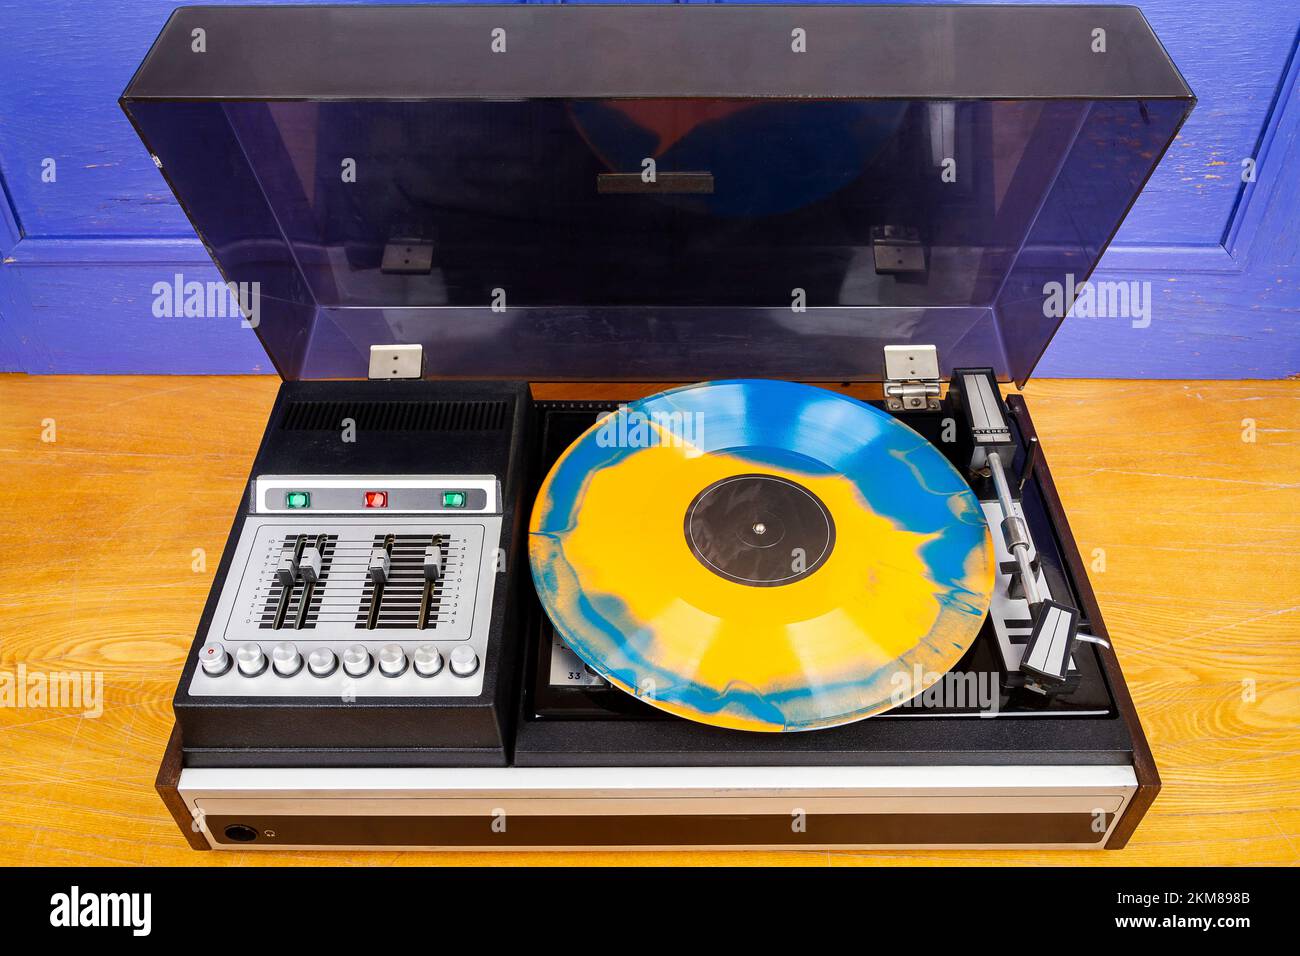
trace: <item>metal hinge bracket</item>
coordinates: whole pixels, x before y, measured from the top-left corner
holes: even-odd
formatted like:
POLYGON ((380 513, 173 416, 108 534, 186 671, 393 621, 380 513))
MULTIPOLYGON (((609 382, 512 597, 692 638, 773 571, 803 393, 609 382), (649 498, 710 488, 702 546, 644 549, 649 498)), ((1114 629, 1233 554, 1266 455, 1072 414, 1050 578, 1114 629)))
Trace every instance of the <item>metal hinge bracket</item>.
POLYGON ((394 344, 392 345, 372 345, 370 349, 369 370, 368 375, 369 379, 419 379, 423 372, 423 350, 421 344, 394 344))
POLYGON ((892 411, 938 410, 941 387, 937 349, 934 345, 894 345, 884 347, 884 392, 887 408, 892 411))

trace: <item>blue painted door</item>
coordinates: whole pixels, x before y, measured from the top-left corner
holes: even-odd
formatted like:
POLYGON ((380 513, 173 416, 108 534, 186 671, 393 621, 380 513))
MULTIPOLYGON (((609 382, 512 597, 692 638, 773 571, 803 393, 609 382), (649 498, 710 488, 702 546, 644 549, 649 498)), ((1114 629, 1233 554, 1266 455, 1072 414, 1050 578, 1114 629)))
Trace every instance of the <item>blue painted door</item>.
MULTIPOLYGON (((0 186, 0 370, 38 372, 265 372, 270 366, 252 332, 221 320, 154 317, 152 286, 176 273, 205 282, 218 276, 115 101, 174 5, 170 0, 135 0, 106 7, 95 0, 0 0, 0 186)), ((1199 98, 1199 105, 1117 236, 1096 278, 1149 283, 1153 303, 1149 323, 1075 316, 1067 320, 1037 371, 1038 375, 1138 377, 1284 377, 1300 373, 1300 273, 1296 272, 1300 211, 1300 103, 1297 46, 1300 0, 1231 5, 1207 0, 1148 0, 1140 5, 1199 98)))

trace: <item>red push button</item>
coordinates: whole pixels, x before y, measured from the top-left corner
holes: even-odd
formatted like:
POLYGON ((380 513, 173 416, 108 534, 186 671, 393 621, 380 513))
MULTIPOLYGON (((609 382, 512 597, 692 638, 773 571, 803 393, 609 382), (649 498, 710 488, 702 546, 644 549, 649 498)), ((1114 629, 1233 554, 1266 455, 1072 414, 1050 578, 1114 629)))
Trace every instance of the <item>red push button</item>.
POLYGON ((364 493, 365 505, 366 508, 386 508, 388 505, 388 492, 384 491, 367 491, 364 493))

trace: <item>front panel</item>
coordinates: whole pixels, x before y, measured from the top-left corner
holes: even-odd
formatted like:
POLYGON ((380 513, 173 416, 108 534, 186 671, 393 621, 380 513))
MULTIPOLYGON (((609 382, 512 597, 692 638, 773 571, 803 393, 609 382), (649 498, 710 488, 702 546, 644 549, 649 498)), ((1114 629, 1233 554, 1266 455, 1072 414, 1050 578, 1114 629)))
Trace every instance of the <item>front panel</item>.
POLYGON ((283 849, 350 848, 533 850, 582 847, 591 849, 738 848, 1005 847, 1102 848, 1137 786, 1129 767, 926 767, 904 768, 614 768, 382 770, 184 771, 179 790, 203 837, 215 849, 283 849))

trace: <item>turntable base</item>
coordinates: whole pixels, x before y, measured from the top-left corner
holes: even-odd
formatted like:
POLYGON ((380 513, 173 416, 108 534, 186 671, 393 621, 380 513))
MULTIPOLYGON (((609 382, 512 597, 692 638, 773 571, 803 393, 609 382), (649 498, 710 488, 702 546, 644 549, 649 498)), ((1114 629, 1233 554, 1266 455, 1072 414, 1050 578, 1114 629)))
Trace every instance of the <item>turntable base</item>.
MULTIPOLYGON (((103 673, 109 705, 97 721, 63 710, 0 709, 6 748, 0 752, 0 773, 13 784, 0 792, 0 865, 75 863, 190 865, 212 859, 191 851, 150 786, 173 725, 169 706, 178 656, 187 645, 212 574, 191 572, 192 548, 217 554, 278 383, 274 377, 0 376, 0 469, 12 477, 11 522, 0 528, 0 586, 10 602, 0 625, 0 670, 64 658, 77 646, 85 665, 103 673), (33 567, 24 560, 32 539, 73 540, 88 523, 114 531, 81 539, 75 599, 62 567, 33 567), (123 456, 165 461, 173 486, 186 488, 187 504, 179 509, 143 469, 86 469, 87 460, 111 462, 123 456), (48 416, 77 425, 78 440, 63 426, 57 444, 34 446, 30 424, 48 416), (155 632, 176 636, 165 643, 134 641, 142 606, 155 632), (92 622, 106 638, 87 646, 84 635, 92 622), (39 818, 43 831, 39 844, 24 836, 39 818), (125 559, 129 542, 157 542, 125 559), (43 468, 30 468, 35 446, 43 468), (164 402, 177 413, 159 418, 164 402), (160 585, 171 598, 156 602, 160 585)), ((1243 455, 1238 426, 1242 407, 1269 408, 1269 428, 1300 430, 1300 384, 1287 382, 1104 382, 1034 380, 1028 389, 1036 424, 1051 437, 1049 456, 1082 549, 1105 546, 1109 571, 1092 577, 1164 775, 1164 790, 1126 850, 1108 859, 1136 865, 1294 863, 1300 833, 1287 788, 1300 773, 1300 703, 1270 689, 1268 674, 1294 673, 1300 664, 1291 639, 1295 582, 1277 574, 1277 536, 1299 533, 1300 491, 1293 485, 1292 448, 1262 440, 1243 455), (1250 636, 1250 668, 1270 709, 1241 701, 1241 674, 1208 662, 1222 659, 1222 639, 1237 632, 1250 636), (1248 597, 1224 595, 1215 543, 1228 539, 1241 577, 1257 583, 1248 597), (1226 486, 1260 519, 1248 523, 1202 505, 1226 486), (1169 467, 1193 441, 1200 450, 1194 468, 1169 467), (1205 738, 1187 728, 1232 727, 1231 739, 1205 738), (1134 572, 1152 587, 1140 605, 1131 598, 1134 572), (1168 548, 1149 547, 1156 528, 1168 548), (1146 501, 1141 511, 1115 504, 1146 501)), ((957 861, 963 866, 1095 860, 1095 854, 1072 851, 806 851, 788 849, 744 854, 746 864, 919 865, 957 861)), ((694 850, 658 853, 358 852, 309 860, 413 866, 497 860, 522 865, 592 862, 735 863, 735 852, 694 850)), ((242 853, 241 866, 280 865, 307 855, 242 853)), ((572 396, 573 386, 538 385, 538 398, 572 396)), ((626 385, 592 390, 610 399, 629 393, 626 385)))
MULTIPOLYGON (((194 848, 668 848, 689 845, 736 848, 1005 847, 1123 847, 1161 785, 1110 645, 1076 642, 1065 678, 1051 694, 1018 682, 1014 646, 1004 640, 1011 605, 993 605, 961 662, 918 698, 866 720, 799 734, 752 734, 678 718, 607 684, 589 685, 555 669, 554 648, 536 590, 510 587, 508 561, 497 595, 507 602, 502 632, 495 598, 485 669, 517 665, 517 678, 468 706, 446 698, 394 701, 410 713, 399 720, 373 701, 311 700, 316 718, 295 732, 301 711, 282 698, 239 698, 262 675, 216 675, 223 696, 200 698, 200 685, 183 683, 176 700, 186 751, 163 768, 158 789, 194 848), (504 750, 477 746, 483 729, 504 726, 504 750), (990 697, 960 698, 982 677, 990 697), (351 720, 346 741, 336 733, 343 714, 351 720)), ((1076 608, 1090 636, 1106 633, 1043 456, 1014 503, 1034 536, 1040 587, 1076 608)), ((494 448, 521 448, 507 471, 497 471, 506 501, 530 500, 555 455, 605 411, 599 401, 533 402, 526 442, 517 429, 497 429, 494 448)), ((283 384, 253 471, 257 476, 298 455, 302 440, 282 423, 322 391, 360 403, 344 384, 283 384)), ((445 464, 456 454, 444 433, 432 432, 413 447, 410 433, 388 438, 386 466, 425 476, 431 454, 445 464)), ((446 402, 456 395, 496 395, 503 385, 408 382, 383 389, 382 401, 446 402)), ((1015 396, 1010 399, 1008 462, 1020 462, 1036 436, 1025 405, 1015 396)), ((347 551, 335 551, 323 592, 356 601, 347 551)), ((927 441, 951 410, 925 408, 895 415, 927 441)), ((244 540, 255 515, 239 515, 231 540, 244 540)), ((390 527, 401 537, 419 516, 394 515, 390 527)), ((975 476, 970 487, 984 508, 990 489, 975 476)), ((225 576, 224 595, 247 576, 225 576)), ((355 464, 344 459, 337 472, 356 476, 355 464)), ((253 482, 252 502, 265 506, 253 482)), ((944 455, 967 455, 955 444, 944 455)))

